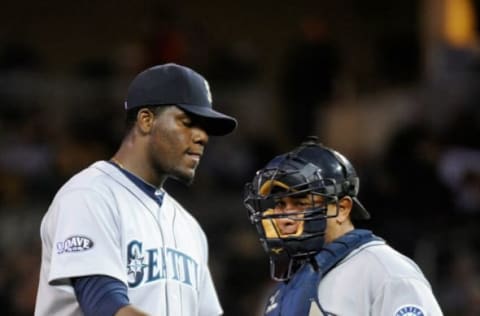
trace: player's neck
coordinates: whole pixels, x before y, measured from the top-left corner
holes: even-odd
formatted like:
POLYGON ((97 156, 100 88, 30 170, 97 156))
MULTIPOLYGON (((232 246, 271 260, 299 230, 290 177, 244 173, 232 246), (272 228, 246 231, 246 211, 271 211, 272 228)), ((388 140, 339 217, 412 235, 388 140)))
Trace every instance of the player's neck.
POLYGON ((109 160, 121 168, 127 170, 124 166, 119 160, 114 157, 113 157, 109 160))
POLYGON ((118 150, 110 160, 115 163, 121 168, 133 174, 141 179, 145 182, 157 188, 161 188, 168 177, 158 173, 155 170, 149 162, 148 153, 146 149, 149 141, 132 132, 131 131, 123 140, 118 150))
POLYGON ((142 180, 146 183, 152 186, 160 189, 163 185, 164 180, 160 179, 152 172, 145 168, 145 164, 137 163, 131 160, 123 159, 117 154, 109 160, 119 167, 134 175, 142 180))

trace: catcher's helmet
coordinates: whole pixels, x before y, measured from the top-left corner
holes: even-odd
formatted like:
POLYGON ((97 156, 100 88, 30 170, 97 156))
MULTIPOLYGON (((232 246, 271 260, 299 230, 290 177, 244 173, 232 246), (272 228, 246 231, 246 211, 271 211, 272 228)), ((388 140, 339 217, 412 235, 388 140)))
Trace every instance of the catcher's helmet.
POLYGON ((357 198, 359 187, 359 179, 351 163, 342 155, 336 151, 318 143, 316 137, 310 137, 306 141, 292 151, 278 156, 271 160, 265 167, 257 172, 252 182, 246 184, 244 204, 247 208, 250 220, 256 227, 265 250, 270 255, 272 266, 272 278, 279 280, 289 279, 293 263, 312 257, 321 250, 324 244, 324 237, 327 217, 335 217, 338 213, 338 200, 348 195, 353 201, 352 218, 357 219, 369 219, 370 215, 357 198), (312 199, 307 208, 291 213, 280 213, 274 212, 275 204, 287 197, 307 197, 312 199), (275 221, 281 218, 287 218, 299 222, 297 230, 294 234, 283 234, 275 221), (327 215, 327 204, 337 204, 337 214, 327 215), (287 268, 278 273, 279 264, 287 264, 287 268), (322 203, 317 202, 316 196, 320 196, 322 203))

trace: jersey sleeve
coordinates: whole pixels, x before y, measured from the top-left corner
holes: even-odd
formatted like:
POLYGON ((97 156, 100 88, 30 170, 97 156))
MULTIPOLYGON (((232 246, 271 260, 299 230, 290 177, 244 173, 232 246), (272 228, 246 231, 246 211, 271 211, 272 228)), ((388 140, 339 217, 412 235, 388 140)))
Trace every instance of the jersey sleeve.
POLYGON ((123 282, 127 282, 123 265, 122 267, 121 239, 113 202, 106 197, 91 189, 77 189, 65 193, 55 199, 51 207, 50 230, 46 228, 50 232, 51 250, 51 263, 48 280, 50 284, 55 285, 69 284, 69 278, 91 275, 105 275, 118 279, 123 282))
POLYGON ((430 287, 423 281, 413 278, 407 278, 403 279, 396 279, 387 281, 381 290, 379 295, 375 300, 372 307, 372 316, 381 316, 414 315, 443 316, 443 314, 434 296, 430 287))

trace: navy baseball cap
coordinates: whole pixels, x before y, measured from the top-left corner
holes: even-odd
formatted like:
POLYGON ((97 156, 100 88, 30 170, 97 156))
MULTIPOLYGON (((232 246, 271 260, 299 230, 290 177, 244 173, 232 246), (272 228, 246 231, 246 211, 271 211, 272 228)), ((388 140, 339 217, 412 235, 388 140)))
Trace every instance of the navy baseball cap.
POLYGON ((235 118, 229 116, 214 110, 212 106, 212 100, 209 85, 205 78, 193 70, 187 67, 172 63, 168 63, 152 67, 145 70, 136 76, 130 84, 125 102, 125 109, 127 110, 138 107, 152 105, 174 105, 198 119, 202 126, 209 135, 220 136, 231 133, 237 127, 237 122, 235 118))

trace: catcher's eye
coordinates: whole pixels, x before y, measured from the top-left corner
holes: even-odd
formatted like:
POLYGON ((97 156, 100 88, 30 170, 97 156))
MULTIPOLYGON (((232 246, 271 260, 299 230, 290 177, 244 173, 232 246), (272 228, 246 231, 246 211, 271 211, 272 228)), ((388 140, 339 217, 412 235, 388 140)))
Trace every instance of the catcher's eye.
POLYGON ((274 207, 275 211, 281 213, 281 212, 300 211, 304 210, 308 208, 312 207, 312 202, 310 199, 304 198, 297 198, 287 197, 280 200, 275 201, 275 205, 274 207))
POLYGON ((277 210, 282 210, 286 208, 286 203, 282 200, 277 200, 276 202, 275 200, 274 208, 277 210))

